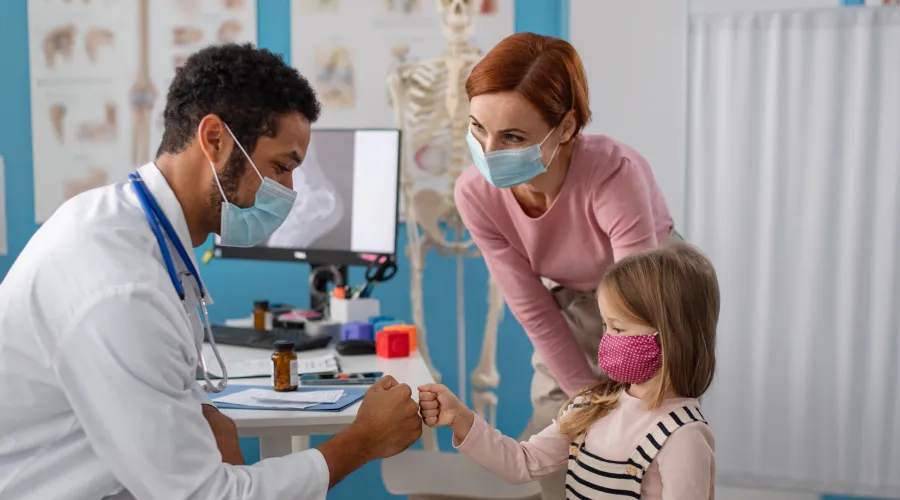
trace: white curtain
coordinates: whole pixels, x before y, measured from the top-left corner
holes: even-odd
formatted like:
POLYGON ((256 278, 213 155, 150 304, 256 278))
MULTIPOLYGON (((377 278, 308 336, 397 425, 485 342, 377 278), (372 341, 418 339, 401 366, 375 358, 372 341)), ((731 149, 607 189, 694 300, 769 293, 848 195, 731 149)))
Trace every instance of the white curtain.
POLYGON ((692 18, 689 41, 689 77, 686 236, 709 254, 717 266, 722 292, 722 312, 719 326, 717 380, 703 406, 716 435, 720 484, 794 489, 900 498, 900 8, 877 7, 701 16, 692 18))

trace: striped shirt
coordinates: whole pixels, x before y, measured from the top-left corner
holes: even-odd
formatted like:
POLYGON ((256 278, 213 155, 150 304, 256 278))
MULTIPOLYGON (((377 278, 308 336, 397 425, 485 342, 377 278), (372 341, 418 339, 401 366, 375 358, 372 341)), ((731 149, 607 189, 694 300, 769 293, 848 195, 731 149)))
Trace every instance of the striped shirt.
POLYGON ((619 466, 612 474, 620 475, 614 483, 598 478, 596 473, 584 468, 572 470, 567 478, 567 493, 570 498, 641 498, 647 500, 700 500, 713 497, 715 471, 714 442, 710 429, 704 422, 696 399, 680 398, 666 400, 660 408, 648 411, 642 401, 623 393, 617 407, 590 428, 573 451, 572 440, 559 432, 556 422, 522 444, 492 428, 484 421, 478 418, 464 442, 453 442, 457 449, 487 469, 513 483, 529 482, 556 471, 577 464, 576 460, 598 471, 597 461, 619 466), (629 493, 618 495, 598 490, 589 485, 606 486, 629 493))

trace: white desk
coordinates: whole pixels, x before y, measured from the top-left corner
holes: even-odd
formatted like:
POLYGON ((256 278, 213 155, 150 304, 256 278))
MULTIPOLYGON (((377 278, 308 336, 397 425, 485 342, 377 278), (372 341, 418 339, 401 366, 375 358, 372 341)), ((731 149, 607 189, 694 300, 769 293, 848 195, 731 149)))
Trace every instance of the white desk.
MULTIPOLYGON (((260 437, 260 457, 265 458, 285 455, 308 448, 308 436, 335 434, 348 426, 355 418, 360 404, 357 403, 339 412, 248 410, 221 410, 235 422, 241 437, 260 437)), ((381 371, 410 386, 413 392, 413 398, 417 397, 416 386, 435 382, 422 357, 416 352, 405 358, 383 359, 373 355, 361 356, 338 356, 342 371, 346 373, 381 371)), ((269 350, 220 345, 218 347, 226 365, 252 359, 268 359, 273 353, 269 350)), ((270 378, 229 379, 229 385, 271 385, 270 378)), ((204 357, 212 367, 217 367, 215 357, 209 345, 204 343, 204 357)), ((330 350, 297 352, 298 358, 320 355, 330 350)))

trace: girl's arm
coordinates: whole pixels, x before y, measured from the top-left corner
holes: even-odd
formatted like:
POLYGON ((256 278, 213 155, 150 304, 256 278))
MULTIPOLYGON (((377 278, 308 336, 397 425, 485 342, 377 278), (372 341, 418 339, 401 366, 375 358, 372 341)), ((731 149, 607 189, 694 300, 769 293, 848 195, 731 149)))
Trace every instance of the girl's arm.
POLYGON ((684 500, 713 499, 715 471, 714 440, 712 433, 705 423, 698 422, 687 424, 671 435, 666 441, 656 457, 662 482, 662 500, 684 500))
POLYGON ((556 422, 526 442, 520 443, 492 428, 481 418, 460 402, 452 392, 441 384, 429 384, 419 387, 419 401, 424 424, 433 427, 448 426, 454 431, 453 444, 462 453, 486 469, 512 483, 526 483, 565 467, 568 459, 570 440, 560 433, 556 422))
POLYGON ((454 430, 453 446, 460 452, 494 474, 511 483, 518 484, 530 482, 566 467, 569 454, 570 440, 559 432, 559 427, 555 421, 548 427, 525 442, 519 442, 490 427, 483 419, 473 413, 473 423, 465 439, 460 442, 454 430))

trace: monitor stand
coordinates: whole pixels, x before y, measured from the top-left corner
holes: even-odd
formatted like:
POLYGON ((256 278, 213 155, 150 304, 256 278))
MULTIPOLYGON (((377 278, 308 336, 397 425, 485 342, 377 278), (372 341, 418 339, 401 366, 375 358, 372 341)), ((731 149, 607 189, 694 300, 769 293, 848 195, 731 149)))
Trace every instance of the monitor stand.
POLYGON ((326 264, 318 264, 310 263, 310 275, 309 279, 310 299, 310 310, 323 314, 327 313, 329 302, 328 283, 333 283, 335 287, 340 287, 348 284, 348 270, 347 266, 326 264))

